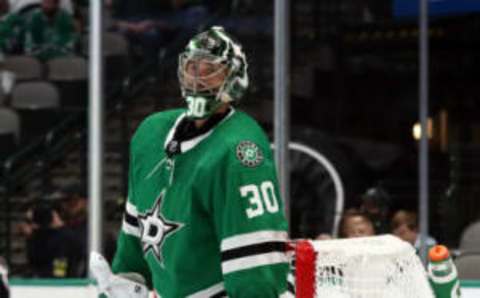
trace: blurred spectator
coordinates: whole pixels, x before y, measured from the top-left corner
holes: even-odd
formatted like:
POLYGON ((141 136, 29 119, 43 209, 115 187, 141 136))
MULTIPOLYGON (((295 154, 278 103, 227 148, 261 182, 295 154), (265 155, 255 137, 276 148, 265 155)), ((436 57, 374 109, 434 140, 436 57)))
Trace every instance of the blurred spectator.
MULTIPOLYGON (((399 210, 393 215, 391 223, 392 234, 412 244, 418 252, 420 246, 420 238, 418 232, 418 221, 417 214, 412 211, 403 210, 399 210)), ((426 242, 428 247, 434 246, 437 243, 435 239, 429 236, 427 236, 426 242)))
MULTIPOLYGON (((88 202, 86 188, 76 184, 72 184, 65 187, 55 194, 59 203, 61 214, 65 224, 65 227, 73 237, 71 244, 74 250, 72 253, 73 259, 71 266, 70 275, 77 277, 85 277, 87 273, 87 267, 88 235, 87 231, 88 227, 88 202)), ((116 234, 115 236, 105 231, 104 236, 104 253, 107 260, 112 260, 116 247, 116 234)))
POLYGON ((72 244, 74 250, 72 253, 74 260, 72 261, 70 274, 77 277, 81 277, 86 276, 87 245, 87 209, 88 205, 86 192, 80 185, 71 185, 64 188, 61 192, 62 197, 60 201, 62 216, 64 218, 65 228, 73 235, 72 244))
POLYGON ((24 35, 25 27, 24 20, 19 14, 10 12, 9 8, 9 4, 8 0, 0 0, 0 51, 3 55, 10 54, 17 54, 21 53, 23 47, 22 43, 24 39, 24 35))
POLYGON ((375 230, 377 234, 384 234, 389 233, 390 229, 389 222, 388 222, 390 214, 390 198, 387 192, 381 187, 377 186, 368 189, 361 197, 361 202, 360 211, 367 215, 373 223, 375 230))
POLYGON ((86 277, 87 243, 87 204, 86 193, 80 186, 74 185, 70 185, 50 195, 47 200, 37 204, 26 212, 26 221, 18 225, 19 232, 27 238, 27 247, 29 259, 34 267, 33 274, 40 277, 86 277), (35 253, 35 244, 41 242, 41 238, 45 241, 50 241, 51 247, 50 254, 35 253))
POLYGON ((350 238, 371 236, 375 235, 375 229, 372 222, 368 216, 363 213, 359 212, 355 210, 350 210, 345 212, 340 221, 339 226, 339 238, 350 238))
POLYGON ((8 269, 7 265, 5 261, 1 256, 0 258, 0 297, 5 298, 9 298, 9 294, 8 277, 8 269))
POLYGON ((208 14, 208 10, 201 0, 147 0, 143 1, 133 0, 110 0, 113 14, 111 15, 115 20, 113 28, 125 34, 133 45, 138 44, 149 58, 156 58, 158 54, 159 49, 169 43, 177 36, 184 35, 188 38, 201 23, 205 21, 208 14))
POLYGON ((77 38, 74 25, 73 17, 67 12, 59 7, 59 0, 42 0, 41 7, 33 12, 27 26, 25 48, 25 52, 38 58, 44 61, 56 57, 69 55, 74 53, 75 45, 77 38))
POLYGON ((58 212, 51 203, 42 200, 32 208, 32 218, 33 226, 31 235, 27 242, 27 254, 32 273, 34 277, 44 278, 59 277, 57 278, 70 277, 69 270, 74 257, 72 255, 74 247, 72 245, 73 236, 65 229, 63 221, 58 212))
POLYGON ((86 192, 81 186, 77 185, 68 185, 60 191, 60 201, 62 210, 62 214, 65 220, 66 225, 73 228, 73 227, 86 226, 87 208, 87 203, 86 192))

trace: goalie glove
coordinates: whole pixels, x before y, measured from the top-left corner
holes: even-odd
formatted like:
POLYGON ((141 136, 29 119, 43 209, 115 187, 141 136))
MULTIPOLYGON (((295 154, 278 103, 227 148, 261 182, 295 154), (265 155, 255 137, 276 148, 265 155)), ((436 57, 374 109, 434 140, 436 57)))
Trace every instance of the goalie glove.
POLYGON ((117 275, 113 274, 108 263, 103 256, 95 252, 91 252, 89 264, 90 272, 97 281, 99 291, 110 298, 147 298, 149 291, 145 284, 145 280, 139 273, 125 273, 117 275))

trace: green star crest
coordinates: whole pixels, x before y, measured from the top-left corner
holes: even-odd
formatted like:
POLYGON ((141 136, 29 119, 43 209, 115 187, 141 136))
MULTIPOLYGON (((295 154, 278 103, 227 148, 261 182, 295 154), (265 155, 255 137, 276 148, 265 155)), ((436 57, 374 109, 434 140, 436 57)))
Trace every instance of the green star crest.
POLYGON ((261 164, 264 158, 263 153, 259 147, 254 143, 250 141, 242 141, 237 145, 236 152, 237 157, 244 166, 251 167, 255 167, 261 164))

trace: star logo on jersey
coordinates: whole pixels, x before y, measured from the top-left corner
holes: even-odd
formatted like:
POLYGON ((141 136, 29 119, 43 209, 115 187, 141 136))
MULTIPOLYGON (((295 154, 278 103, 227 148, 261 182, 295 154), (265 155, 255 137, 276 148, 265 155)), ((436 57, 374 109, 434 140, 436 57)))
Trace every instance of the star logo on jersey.
POLYGON ((236 152, 237 157, 244 166, 251 167, 255 167, 262 163, 264 157, 263 153, 259 147, 254 143, 250 141, 242 141, 237 145, 236 152))
POLYGON ((182 223, 170 221, 165 218, 161 212, 161 208, 162 200, 165 195, 165 191, 162 191, 158 197, 153 207, 144 214, 139 214, 138 218, 139 218, 141 238, 143 245, 143 250, 145 255, 150 251, 156 258, 162 267, 163 265, 162 246, 167 238, 183 227, 182 223))

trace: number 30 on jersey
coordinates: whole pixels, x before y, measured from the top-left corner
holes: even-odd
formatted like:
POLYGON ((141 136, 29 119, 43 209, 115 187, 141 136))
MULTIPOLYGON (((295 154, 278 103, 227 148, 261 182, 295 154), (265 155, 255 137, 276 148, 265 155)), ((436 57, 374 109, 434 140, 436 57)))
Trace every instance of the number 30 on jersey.
POLYGON ((252 218, 263 215, 265 213, 265 209, 269 213, 276 213, 279 209, 279 205, 275 193, 274 184, 270 181, 264 181, 259 185, 251 184, 240 187, 240 192, 242 197, 247 198, 249 202, 249 206, 246 210, 247 217, 252 218))

